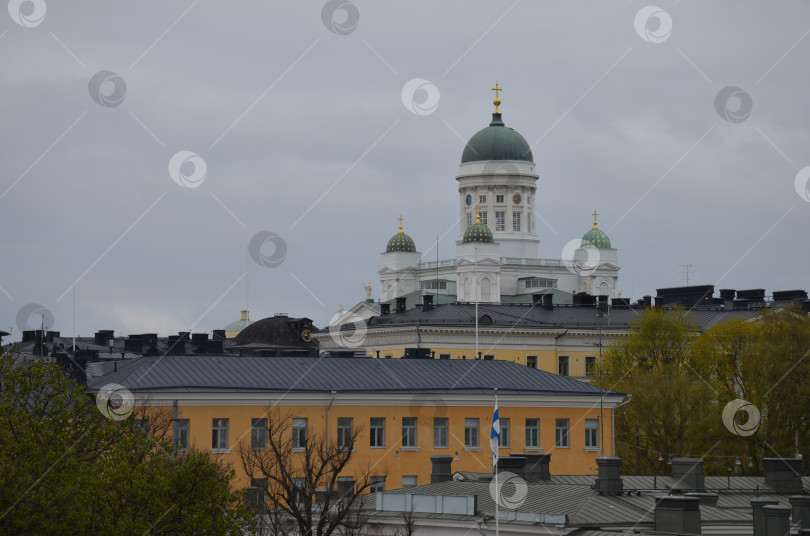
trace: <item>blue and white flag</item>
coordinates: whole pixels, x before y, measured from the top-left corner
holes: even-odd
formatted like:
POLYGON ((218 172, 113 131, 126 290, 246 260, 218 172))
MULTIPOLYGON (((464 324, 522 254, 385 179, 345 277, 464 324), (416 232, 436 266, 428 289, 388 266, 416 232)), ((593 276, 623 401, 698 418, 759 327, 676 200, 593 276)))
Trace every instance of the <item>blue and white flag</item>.
POLYGON ((496 469, 499 458, 499 454, 498 450, 499 446, 499 437, 501 432, 499 418, 499 414, 497 398, 496 398, 493 416, 490 441, 490 444, 492 452, 492 465, 493 471, 496 469))

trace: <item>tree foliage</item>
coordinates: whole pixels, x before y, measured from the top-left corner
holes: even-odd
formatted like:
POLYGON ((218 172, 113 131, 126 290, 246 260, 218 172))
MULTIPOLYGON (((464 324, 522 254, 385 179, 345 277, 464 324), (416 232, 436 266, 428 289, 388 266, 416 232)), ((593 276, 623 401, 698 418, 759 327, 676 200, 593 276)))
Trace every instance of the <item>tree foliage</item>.
POLYGON ((314 433, 308 433, 294 445, 292 417, 272 408, 267 414, 266 449, 253 449, 249 439, 240 442, 239 451, 244 469, 254 485, 254 503, 260 515, 262 534, 328 536, 333 534, 348 535, 361 533, 366 521, 362 506, 362 496, 372 484, 367 470, 359 480, 341 485, 340 477, 346 477, 360 429, 354 428, 349 438, 344 438, 342 444, 330 443, 326 438, 314 433))
POLYGON ((754 319, 730 319, 699 333, 689 312, 679 308, 668 310, 653 308, 644 311, 632 324, 629 335, 615 340, 605 351, 603 384, 608 388, 633 394, 632 403, 616 411, 617 454, 627 460, 627 470, 661 474, 670 456, 703 457, 708 474, 724 474, 730 466, 740 473, 759 473, 761 457, 794 456, 796 433, 804 455, 808 456, 810 393, 810 318, 798 308, 764 310, 754 319), (723 420, 724 409, 733 400, 744 400, 759 411, 759 416, 737 411, 730 428, 723 420), (739 429, 756 430, 749 435, 739 429))
MULTIPOLYGON (((96 409, 94 401, 64 375, 62 369, 52 362, 0 356, 0 532, 6 534, 238 534, 251 527, 240 497, 229 488, 233 473, 198 451, 172 458, 170 445, 136 424, 133 416, 121 421, 107 419, 96 409)), ((152 423, 162 421, 156 413, 152 423)))

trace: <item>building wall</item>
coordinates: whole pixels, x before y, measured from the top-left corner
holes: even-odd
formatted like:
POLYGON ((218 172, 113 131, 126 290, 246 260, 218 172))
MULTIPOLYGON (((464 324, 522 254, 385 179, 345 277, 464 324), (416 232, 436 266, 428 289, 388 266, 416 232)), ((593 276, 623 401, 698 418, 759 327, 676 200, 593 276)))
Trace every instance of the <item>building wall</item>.
MULTIPOLYGON (((354 426, 362 428, 349 470, 358 481, 366 469, 373 476, 386 475, 386 489, 401 488, 403 475, 416 475, 418 485, 430 483, 431 466, 430 456, 440 454, 459 456, 453 463, 453 470, 489 472, 491 467, 489 441, 493 408, 491 403, 474 405, 470 400, 455 402, 449 397, 429 395, 405 405, 388 404, 383 400, 374 405, 342 402, 339 394, 330 410, 330 442, 337 441, 337 419, 343 417, 352 417, 354 426), (401 446, 403 417, 417 417, 417 449, 406 449, 401 446), (370 418, 385 417, 385 447, 371 447, 369 437, 370 418), (465 448, 465 418, 479 418, 479 448, 465 448), (448 418, 448 447, 434 447, 434 418, 448 418)), ((574 404, 586 404, 588 407, 523 407, 523 402, 500 397, 500 420, 510 419, 510 448, 500 448, 500 456, 528 451, 552 453, 550 469, 552 474, 591 474, 596 468, 597 450, 585 449, 585 419, 600 419, 599 397, 590 397, 587 402, 577 400, 574 404), (540 419, 540 449, 526 449, 525 423, 526 418, 540 419), (569 448, 555 446, 555 419, 570 419, 569 448)), ((189 419, 189 440, 192 447, 205 452, 211 452, 213 419, 227 418, 229 453, 214 453, 236 471, 235 487, 249 485, 239 457, 239 444, 250 445, 251 418, 288 416, 308 419, 308 433, 324 437, 326 433, 326 408, 330 399, 325 397, 321 406, 312 401, 308 405, 278 406, 271 410, 269 405, 255 404, 237 405, 233 402, 206 405, 201 398, 189 404, 179 401, 179 419, 189 419)), ((606 406, 604 410, 606 455, 612 455, 612 411, 606 406)), ((565 406, 564 396, 547 399, 543 404, 565 406)), ((521 397, 527 404, 538 405, 534 397, 521 397)), ((152 400, 151 404, 161 404, 158 400, 152 400)), ((166 399, 162 405, 171 406, 166 399)))

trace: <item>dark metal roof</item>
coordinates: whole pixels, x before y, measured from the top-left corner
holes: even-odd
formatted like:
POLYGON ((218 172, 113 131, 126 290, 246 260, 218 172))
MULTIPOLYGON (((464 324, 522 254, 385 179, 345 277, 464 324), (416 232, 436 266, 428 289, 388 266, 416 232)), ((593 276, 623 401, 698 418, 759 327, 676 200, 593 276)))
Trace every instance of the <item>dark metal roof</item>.
MULTIPOLYGON (((611 307, 609 314, 597 317, 597 309, 593 306, 556 306, 550 310, 537 305, 505 304, 478 304, 479 319, 484 315, 491 317, 493 323, 486 325, 516 328, 585 328, 613 330, 628 330, 630 323, 643 313, 643 309, 611 307)), ((464 326, 475 325, 475 303, 455 303, 435 306, 431 309, 413 308, 404 312, 374 317, 369 322, 369 327, 418 324, 423 325, 447 325, 464 326)), ((691 313, 698 327, 702 331, 718 323, 731 318, 753 318, 760 313, 755 310, 693 310, 691 313)))
MULTIPOLYGON (((492 394, 495 387, 503 394, 560 395, 598 396, 600 391, 597 386, 505 361, 344 358, 327 358, 283 357, 271 359, 257 357, 168 355, 142 358, 123 375, 120 369, 114 376, 116 382, 128 388, 144 392, 329 392, 439 394, 492 394)), ((89 390, 111 383, 106 375, 90 379, 89 390)), ((606 389, 605 395, 621 395, 606 389)))

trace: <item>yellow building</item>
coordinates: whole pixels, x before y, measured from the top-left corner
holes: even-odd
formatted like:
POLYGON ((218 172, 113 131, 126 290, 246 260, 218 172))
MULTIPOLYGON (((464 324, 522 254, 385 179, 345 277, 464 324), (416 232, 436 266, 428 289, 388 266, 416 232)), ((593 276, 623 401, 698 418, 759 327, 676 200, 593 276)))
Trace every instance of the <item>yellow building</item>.
POLYGON ((148 357, 128 362, 99 377, 89 378, 88 390, 92 393, 113 382, 134 393, 136 406, 177 407, 177 441, 198 450, 212 453, 236 469, 236 486, 248 486, 238 449, 261 445, 261 432, 267 421, 279 415, 291 417, 291 428, 339 442, 351 430, 361 431, 347 476, 358 481, 365 472, 376 479, 375 489, 419 485, 430 482, 432 454, 452 455, 455 471, 487 472, 491 469, 490 430, 497 387, 502 432, 500 456, 524 452, 551 453, 551 474, 591 474, 595 469, 597 455, 613 455, 613 410, 626 396, 606 390, 601 397, 599 387, 501 361, 421 360, 417 359, 383 360, 359 358, 272 358, 199 355, 148 357))

